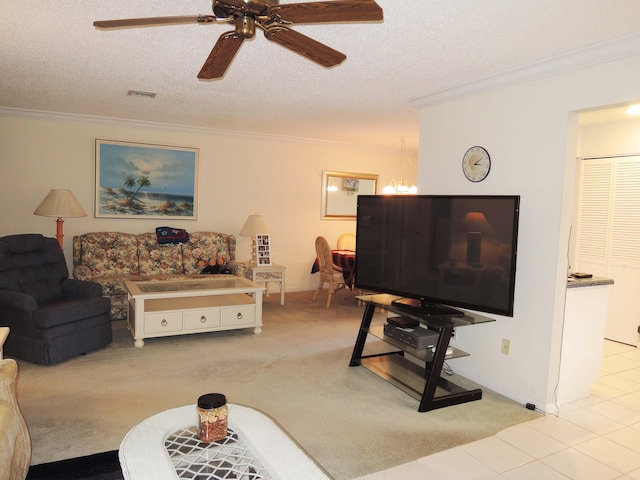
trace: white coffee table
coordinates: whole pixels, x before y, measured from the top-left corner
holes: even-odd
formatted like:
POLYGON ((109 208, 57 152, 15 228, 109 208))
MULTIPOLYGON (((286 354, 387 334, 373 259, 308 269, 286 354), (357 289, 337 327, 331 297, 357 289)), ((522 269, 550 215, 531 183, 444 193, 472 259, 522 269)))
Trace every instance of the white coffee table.
POLYGON ((230 404, 228 418, 229 433, 224 441, 207 444, 200 443, 197 439, 195 424, 197 420, 196 407, 191 405, 165 411, 147 419, 129 431, 120 445, 119 458, 125 480, 174 480, 178 479, 219 480, 233 478, 252 480, 324 480, 332 478, 270 417, 252 408, 230 404))
POLYGON ((146 338, 248 328, 252 326, 256 334, 261 333, 262 321, 262 294, 265 287, 242 277, 219 274, 196 279, 190 279, 159 281, 141 281, 125 282, 129 298, 128 327, 134 338, 136 347, 142 347, 146 338))

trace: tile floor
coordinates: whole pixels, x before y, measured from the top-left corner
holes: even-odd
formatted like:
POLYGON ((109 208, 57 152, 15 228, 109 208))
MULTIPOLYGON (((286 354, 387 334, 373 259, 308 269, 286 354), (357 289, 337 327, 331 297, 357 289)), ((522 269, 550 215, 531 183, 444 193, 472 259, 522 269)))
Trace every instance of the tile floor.
POLYGON ((560 406, 559 415, 547 415, 536 420, 505 429, 494 436, 432 455, 413 462, 362 477, 358 480, 568 480, 640 480, 640 349, 605 340, 601 380, 593 385, 591 397, 560 406))

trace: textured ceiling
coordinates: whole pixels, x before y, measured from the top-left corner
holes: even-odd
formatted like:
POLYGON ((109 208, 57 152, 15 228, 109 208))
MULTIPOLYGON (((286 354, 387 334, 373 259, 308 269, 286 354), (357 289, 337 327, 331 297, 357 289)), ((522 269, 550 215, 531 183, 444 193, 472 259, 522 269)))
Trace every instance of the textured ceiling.
POLYGON ((166 26, 107 31, 94 29, 92 21, 136 17, 211 14, 210 0, 103 1, 87 0, 0 0, 0 107, 9 107, 308 138, 399 149, 401 137, 406 138, 408 148, 415 152, 418 142, 418 113, 410 100, 586 47, 640 33, 640 0, 377 0, 384 12, 384 22, 300 26, 295 29, 348 55, 346 62, 327 70, 267 40, 259 31, 253 40, 245 42, 224 78, 212 81, 197 80, 197 74, 220 34, 232 28, 222 24, 166 26), (131 89, 158 93, 155 99, 126 96, 131 89))

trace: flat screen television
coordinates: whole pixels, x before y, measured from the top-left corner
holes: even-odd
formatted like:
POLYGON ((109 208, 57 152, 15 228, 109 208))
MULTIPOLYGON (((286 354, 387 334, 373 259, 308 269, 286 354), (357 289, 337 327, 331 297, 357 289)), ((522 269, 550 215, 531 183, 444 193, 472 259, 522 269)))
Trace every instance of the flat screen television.
POLYGON ((420 313, 432 315, 461 315, 465 313, 455 307, 513 317, 519 211, 520 196, 405 195, 399 196, 371 195, 359 195, 357 209, 355 282, 357 288, 403 297, 395 302, 402 306, 420 309, 420 313))

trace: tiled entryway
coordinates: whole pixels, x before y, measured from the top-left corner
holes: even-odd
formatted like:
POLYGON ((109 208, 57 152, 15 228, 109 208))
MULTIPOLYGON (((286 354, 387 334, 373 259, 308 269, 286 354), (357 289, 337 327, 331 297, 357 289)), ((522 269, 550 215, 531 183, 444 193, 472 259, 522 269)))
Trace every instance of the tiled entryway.
POLYGON ((640 349, 605 340, 601 380, 593 385, 591 397, 561 406, 558 415, 547 415, 539 419, 508 428, 491 437, 422 458, 416 461, 362 477, 358 480, 568 480, 640 480, 640 349))

